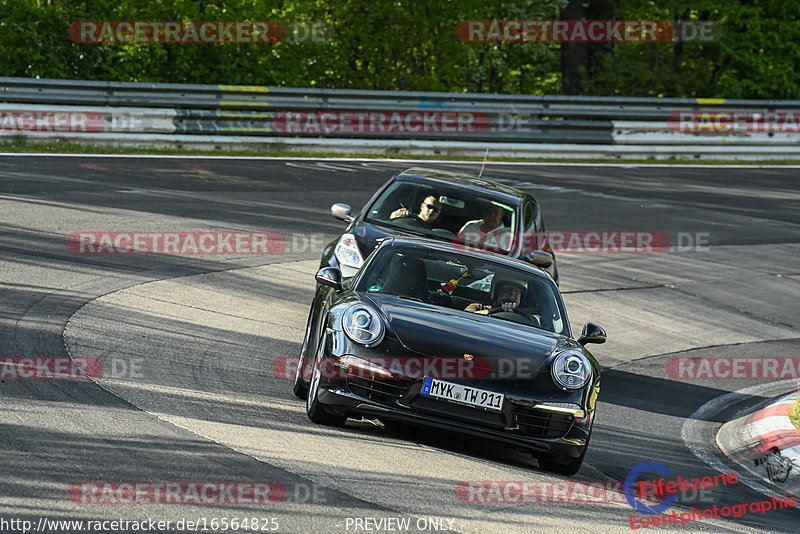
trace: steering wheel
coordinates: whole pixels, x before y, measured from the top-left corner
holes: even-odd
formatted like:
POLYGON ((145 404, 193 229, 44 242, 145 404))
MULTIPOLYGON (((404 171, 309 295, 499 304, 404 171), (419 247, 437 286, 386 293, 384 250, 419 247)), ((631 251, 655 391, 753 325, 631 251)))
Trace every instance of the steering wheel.
POLYGON ((416 214, 410 213, 407 218, 412 225, 416 226, 420 226, 426 228, 430 228, 428 224, 416 214))
POLYGON ((487 315, 496 317, 518 323, 533 326, 541 329, 541 326, 537 318, 529 314, 517 306, 512 312, 507 312, 503 310, 502 306, 498 306, 488 311, 487 315))
POLYGON ((409 212, 408 215, 398 217, 391 219, 393 223, 399 226, 411 228, 428 228, 428 225, 416 214, 409 212))

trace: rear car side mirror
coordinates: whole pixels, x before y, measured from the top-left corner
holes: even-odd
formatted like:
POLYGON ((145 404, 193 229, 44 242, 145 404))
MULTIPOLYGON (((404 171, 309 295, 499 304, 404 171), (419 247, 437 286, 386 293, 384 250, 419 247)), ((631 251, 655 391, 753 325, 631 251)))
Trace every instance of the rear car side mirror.
POLYGON ((526 257, 527 261, 539 267, 544 268, 549 268, 553 263, 553 255, 547 252, 539 250, 535 250, 526 257))
POLYGON ((588 343, 592 343, 603 344, 607 339, 607 335, 604 329, 595 323, 587 322, 583 328, 581 336, 577 340, 581 345, 585 345, 588 343))
POLYGON ((354 219, 351 214, 352 206, 342 203, 336 203, 331 206, 331 213, 334 218, 341 220, 347 223, 351 223, 354 219))
POLYGON ((321 269, 316 273, 315 278, 318 283, 333 288, 337 293, 343 291, 342 282, 342 275, 340 269, 333 267, 326 267, 321 269))

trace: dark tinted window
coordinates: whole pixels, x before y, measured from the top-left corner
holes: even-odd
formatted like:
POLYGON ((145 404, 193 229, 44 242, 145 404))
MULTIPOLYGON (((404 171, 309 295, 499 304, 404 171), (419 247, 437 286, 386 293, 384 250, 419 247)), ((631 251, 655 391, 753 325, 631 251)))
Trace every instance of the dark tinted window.
MULTIPOLYGON (((519 322, 557 333, 566 335, 567 328, 560 296, 554 286, 547 280, 532 273, 498 264, 486 258, 476 258, 448 251, 442 252, 417 247, 397 246, 386 246, 378 250, 356 285, 356 291, 373 294, 387 294, 463 311, 472 303, 485 304, 495 308, 501 285, 510 284, 520 287, 520 300, 517 308, 534 319, 535 323, 519 322)), ((497 316, 497 320, 508 320, 501 317, 497 316)))

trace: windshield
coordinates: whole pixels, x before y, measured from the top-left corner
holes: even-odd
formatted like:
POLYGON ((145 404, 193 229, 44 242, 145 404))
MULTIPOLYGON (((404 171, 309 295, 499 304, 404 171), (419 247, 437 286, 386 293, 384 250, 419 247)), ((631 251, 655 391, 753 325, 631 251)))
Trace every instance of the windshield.
POLYGON ((441 252, 417 247, 397 246, 387 246, 378 250, 358 281, 355 291, 373 294, 386 294, 471 313, 478 313, 494 319, 510 321, 539 328, 559 334, 567 335, 567 324, 563 312, 563 305, 555 287, 548 280, 528 272, 500 265, 487 258, 476 258, 451 252, 441 252))
POLYGON ((480 246, 481 249, 507 253, 512 250, 517 219, 514 206, 509 205, 505 199, 488 196, 477 196, 458 189, 398 180, 386 189, 371 206, 365 218, 365 222, 398 228, 410 232, 463 244, 480 246))

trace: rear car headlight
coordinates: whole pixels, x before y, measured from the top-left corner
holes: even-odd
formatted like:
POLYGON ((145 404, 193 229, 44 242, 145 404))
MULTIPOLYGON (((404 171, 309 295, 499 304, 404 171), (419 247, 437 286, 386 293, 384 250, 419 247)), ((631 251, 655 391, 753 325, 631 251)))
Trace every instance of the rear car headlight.
POLYGON ((557 384, 569 389, 578 389, 582 387, 590 380, 592 371, 590 362, 581 352, 570 350, 558 355, 553 362, 551 370, 553 378, 557 384))
POLYGON ((357 304, 347 309, 342 317, 343 328, 348 337, 354 341, 367 347, 378 344, 383 338, 385 332, 383 322, 378 314, 374 309, 360 304, 357 304))
POLYGON ((364 261, 359 250, 356 240, 353 234, 348 234, 342 235, 334 250, 334 254, 341 265, 351 267, 356 269, 360 268, 364 261))

